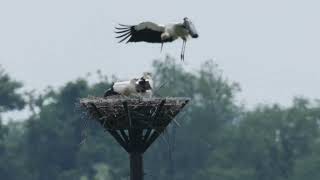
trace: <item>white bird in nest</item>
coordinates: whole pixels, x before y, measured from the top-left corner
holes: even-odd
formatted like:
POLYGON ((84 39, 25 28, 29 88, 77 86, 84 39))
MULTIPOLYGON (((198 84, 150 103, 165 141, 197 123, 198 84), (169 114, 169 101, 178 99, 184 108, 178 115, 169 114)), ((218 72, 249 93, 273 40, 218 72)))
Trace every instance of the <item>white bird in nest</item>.
POLYGON ((145 72, 141 78, 134 78, 130 80, 126 81, 122 81, 116 82, 113 83, 110 89, 109 89, 104 93, 104 97, 112 96, 114 95, 133 96, 152 97, 153 93, 152 94, 153 87, 152 74, 148 72, 145 72))
POLYGON ((143 22, 137 25, 125 25, 119 23, 120 27, 114 27, 117 29, 116 33, 120 34, 115 38, 121 38, 120 43, 126 40, 126 43, 131 42, 140 42, 157 43, 161 43, 161 51, 164 43, 171 42, 179 38, 181 38, 183 41, 181 53, 181 60, 184 60, 185 49, 187 40, 190 36, 193 38, 198 38, 199 36, 195 27, 191 20, 186 17, 183 19, 183 23, 179 23, 163 25, 158 24, 151 22, 143 22))

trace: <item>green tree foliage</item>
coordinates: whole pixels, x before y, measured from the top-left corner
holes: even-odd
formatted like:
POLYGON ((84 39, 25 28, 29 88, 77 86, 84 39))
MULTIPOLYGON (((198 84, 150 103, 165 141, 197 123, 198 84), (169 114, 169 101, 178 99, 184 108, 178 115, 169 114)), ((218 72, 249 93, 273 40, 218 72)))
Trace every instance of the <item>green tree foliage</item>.
POLYGON ((166 143, 156 144, 150 149, 150 156, 147 160, 148 167, 153 167, 151 171, 157 178, 162 179, 174 178, 175 179, 190 179, 194 174, 194 169, 199 169, 204 168, 204 163, 207 159, 208 153, 212 151, 212 148, 216 146, 217 140, 224 131, 224 126, 233 122, 239 109, 234 102, 234 93, 240 89, 237 84, 230 83, 222 77, 221 73, 217 67, 211 60, 204 63, 199 71, 195 72, 188 72, 183 69, 182 65, 177 64, 172 58, 168 57, 165 61, 155 61, 154 64, 156 86, 166 83, 166 86, 159 90, 159 94, 166 96, 190 97, 191 101, 186 110, 180 115, 184 116, 177 119, 180 123, 182 127, 178 128, 173 125, 163 137, 157 140, 166 143), (154 162, 158 162, 158 165, 148 165, 154 162), (158 169, 164 169, 162 174, 158 169), (167 157, 172 156, 172 159, 167 157))
MULTIPOLYGON (((145 180, 158 180, 162 179, 181 180, 194 180, 209 179, 232 180, 295 180, 306 179, 315 180, 320 178, 319 168, 320 158, 320 134, 319 130, 320 120, 320 103, 312 102, 303 98, 295 98, 291 107, 282 107, 276 104, 272 105, 261 105, 252 110, 247 110, 243 107, 235 103, 234 97, 240 89, 238 85, 227 80, 215 64, 211 61, 206 61, 198 71, 186 71, 180 63, 168 57, 164 60, 155 60, 153 65, 155 78, 156 94, 163 97, 170 96, 179 96, 190 97, 191 101, 164 133, 151 147, 145 154, 145 180)), ((87 80, 82 78, 67 83, 59 89, 49 89, 41 95, 28 94, 27 102, 33 113, 23 122, 0 123, 0 179, 14 180, 127 180, 129 174, 127 154, 108 133, 104 132, 100 125, 89 119, 81 110, 77 103, 80 98, 90 95, 101 96, 106 89, 110 86, 110 82, 99 72, 100 81, 91 85, 87 80)), ((21 87, 20 83, 13 80, 1 69, 0 78, 0 110, 5 111, 24 108, 25 102, 17 90, 21 87)))
POLYGON ((5 112, 11 110, 18 110, 23 108, 25 104, 25 103, 22 97, 22 96, 16 91, 22 87, 22 84, 19 82, 12 79, 4 70, 0 65, 0 113, 3 112, 5 112))
MULTIPOLYGON (((215 177, 221 179, 274 179, 278 180, 295 179, 297 175, 304 178, 308 171, 315 171, 314 163, 320 160, 311 154, 319 152, 316 147, 319 147, 319 135, 320 105, 312 106, 306 99, 295 99, 292 107, 286 108, 282 108, 278 105, 257 107, 254 111, 245 112, 242 118, 235 126, 231 128, 230 133, 223 140, 227 143, 222 143, 217 150, 211 153, 206 169, 199 174, 205 177, 215 177), (303 163, 309 164, 309 169, 302 168, 303 163), (313 160, 310 160, 310 154, 313 160)), ((309 176, 314 176, 314 173, 309 176)))
POLYGON ((25 104, 25 102, 22 95, 17 92, 23 85, 19 82, 14 80, 0 67, 0 177, 4 179, 16 179, 20 178, 24 170, 21 168, 21 164, 19 161, 21 156, 13 154, 17 147, 17 143, 21 140, 19 135, 22 131, 17 131, 16 130, 14 123, 8 125, 4 125, 1 120, 1 113, 3 113, 12 110, 19 110, 23 108, 25 104), (15 137, 11 136, 12 131, 16 131, 15 137), (16 173, 16 170, 22 173, 16 173))
POLYGON ((77 107, 77 103, 79 98, 88 96, 88 94, 95 95, 99 95, 103 94, 104 89, 110 85, 106 82, 101 82, 96 84, 91 87, 88 85, 87 81, 83 79, 76 80, 78 81, 68 83, 58 91, 51 91, 42 97, 40 112, 32 117, 26 122, 25 143, 25 151, 29 169, 34 179, 78 179, 83 176, 88 176, 91 180, 95 175, 95 164, 105 162, 115 166, 114 173, 121 173, 116 170, 124 166, 123 159, 121 155, 122 150, 117 146, 112 138, 104 133, 101 127, 93 122, 88 122, 92 127, 91 131, 87 133, 88 139, 85 143, 81 143, 84 139, 83 133, 85 129, 85 124, 84 119, 87 117, 80 117, 83 115, 77 107), (120 157, 115 159, 115 156, 120 157))

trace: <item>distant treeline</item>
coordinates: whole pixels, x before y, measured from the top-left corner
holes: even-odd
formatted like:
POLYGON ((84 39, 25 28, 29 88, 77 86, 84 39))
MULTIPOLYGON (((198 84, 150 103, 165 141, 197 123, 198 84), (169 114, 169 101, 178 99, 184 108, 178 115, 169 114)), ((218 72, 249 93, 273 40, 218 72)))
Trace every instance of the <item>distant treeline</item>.
MULTIPOLYGON (((152 180, 291 180, 320 180, 320 103, 302 98, 294 98, 291 107, 285 107, 275 104, 260 105, 252 110, 248 110, 242 105, 237 104, 234 98, 240 90, 239 85, 228 81, 212 61, 205 62, 197 72, 186 72, 180 62, 168 57, 164 60, 156 60, 153 64, 155 87, 167 82, 157 93, 164 97, 169 96, 181 96, 193 98, 191 102, 176 119, 178 123, 172 123, 167 130, 145 154, 145 180, 152 180)), ((91 95, 101 96, 112 82, 100 73, 100 81, 92 85, 85 77, 67 83, 59 89, 48 89, 40 95, 31 92, 25 93, 20 90, 23 86, 20 82, 13 80, 0 66, 0 180, 127 180, 129 175, 128 158, 127 154, 115 141, 112 137, 93 121, 85 123, 85 119, 77 105, 79 98, 91 95), (13 121, 6 123, 1 122, 1 114, 14 110, 21 110, 28 107, 32 114, 22 122, 13 121)))

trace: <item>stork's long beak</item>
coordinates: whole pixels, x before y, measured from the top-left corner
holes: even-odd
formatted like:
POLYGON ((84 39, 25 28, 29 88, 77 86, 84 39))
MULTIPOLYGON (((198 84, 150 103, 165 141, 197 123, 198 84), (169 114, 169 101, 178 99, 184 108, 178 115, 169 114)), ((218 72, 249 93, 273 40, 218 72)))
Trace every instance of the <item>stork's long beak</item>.
POLYGON ((192 38, 198 38, 199 36, 195 27, 193 23, 188 19, 184 19, 184 24, 188 30, 192 38))
POLYGON ((192 38, 198 38, 199 36, 195 27, 193 23, 191 21, 189 24, 189 31, 192 38))

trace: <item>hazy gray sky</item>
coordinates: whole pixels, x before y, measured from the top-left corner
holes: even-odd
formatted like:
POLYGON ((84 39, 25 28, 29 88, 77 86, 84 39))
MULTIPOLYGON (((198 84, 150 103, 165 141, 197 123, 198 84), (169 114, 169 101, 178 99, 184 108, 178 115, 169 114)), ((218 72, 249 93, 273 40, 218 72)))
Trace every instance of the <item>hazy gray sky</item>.
POLYGON ((112 29, 117 23, 132 24, 147 20, 162 23, 182 21, 183 17, 187 16, 193 20, 198 30, 200 38, 187 43, 185 68, 192 71, 198 69, 200 64, 207 59, 214 59, 228 79, 241 83, 242 91, 238 98, 251 105, 262 102, 279 102, 283 104, 288 104, 294 95, 302 95, 312 98, 320 98, 320 80, 320 26, 319 22, 320 12, 320 1, 303 0, 270 0, 266 1, 248 0, 200 1, 172 0, 152 1, 148 0, 136 1, 78 0, 0 0, 0 64, 15 78, 24 82, 28 89, 42 89, 49 85, 59 86, 75 78, 100 69, 106 74, 114 74, 122 78, 139 75, 140 73, 149 69, 153 59, 165 57, 166 53, 170 54, 179 60, 181 41, 166 45, 162 53, 158 52, 161 46, 143 43, 131 44, 118 44, 112 29))

